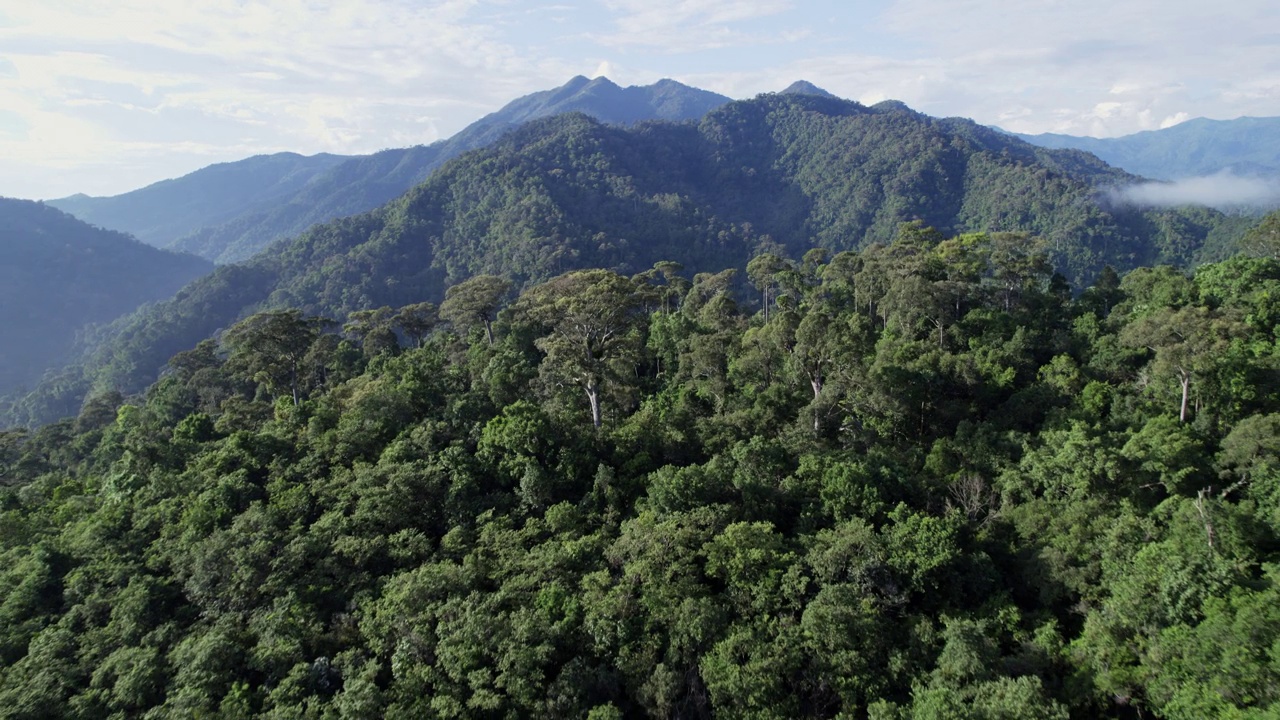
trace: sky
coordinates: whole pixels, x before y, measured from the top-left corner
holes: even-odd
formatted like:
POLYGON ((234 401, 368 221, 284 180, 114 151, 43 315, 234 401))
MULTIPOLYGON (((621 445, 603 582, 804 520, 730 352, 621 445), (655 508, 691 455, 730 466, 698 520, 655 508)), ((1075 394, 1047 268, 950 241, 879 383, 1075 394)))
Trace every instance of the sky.
POLYGON ((113 195, 213 164, 271 152, 360 154, 441 140, 519 96, 561 85, 576 75, 605 76, 624 86, 668 78, 740 99, 781 89, 799 78, 864 104, 894 98, 930 115, 966 117, 1017 132, 1051 132, 1108 137, 1167 127, 1193 117, 1280 116, 1280 4, 1273 0, 620 0, 541 2, 514 0, 0 0, 0 196, 50 199, 77 193, 113 195))

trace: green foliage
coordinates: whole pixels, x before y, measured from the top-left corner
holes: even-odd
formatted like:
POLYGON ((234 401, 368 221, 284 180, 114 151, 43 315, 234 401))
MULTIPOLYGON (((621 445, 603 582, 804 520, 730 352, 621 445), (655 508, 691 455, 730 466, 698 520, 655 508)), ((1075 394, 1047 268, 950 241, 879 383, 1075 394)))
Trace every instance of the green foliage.
POLYGON ((1167 269, 1098 280, 1097 291, 1071 300, 1022 237, 969 234, 948 238, 915 223, 899 229, 900 245, 753 266, 769 293, 769 316, 734 298, 733 272, 683 279, 671 264, 631 279, 610 270, 573 271, 529 287, 504 310, 504 281, 480 280, 450 299, 492 282, 482 299, 495 331, 490 345, 475 314, 469 336, 432 325, 434 308, 417 305, 352 313, 341 330, 300 310, 263 311, 170 360, 168 373, 143 396, 93 395, 75 420, 0 434, 0 715, 7 717, 626 717, 889 718, 1246 717, 1277 712, 1277 564, 1280 559, 1280 419, 1274 329, 1256 321, 1270 302, 1230 276, 1271 277, 1265 260, 1240 260, 1186 277, 1167 269), (1182 362, 1191 368, 1194 413, 1180 422, 1167 382, 1182 362))
MULTIPOLYGON (((867 107, 825 96, 767 95, 717 108, 696 124, 645 123, 629 128, 605 125, 577 112, 536 120, 495 139, 501 123, 484 130, 487 146, 442 165, 428 176, 417 172, 439 159, 437 146, 382 153, 339 166, 325 182, 308 185, 309 200, 273 210, 248 225, 288 229, 290 239, 187 288, 179 297, 119 323, 64 377, 50 378, 25 401, 19 420, 46 422, 72 413, 89 389, 136 391, 150 384, 169 357, 258 311, 289 308, 334 318, 427 302, 441 303, 441 316, 461 331, 493 322, 480 298, 445 299, 445 290, 481 276, 508 277, 517 291, 575 269, 606 268, 628 276, 654 271, 656 263, 677 261, 691 276, 735 267, 759 284, 766 315, 818 284, 815 261, 790 263, 817 245, 827 255, 892 243, 921 260, 915 285, 901 287, 880 310, 882 324, 894 310, 903 324, 932 324, 946 344, 946 330, 965 313, 965 298, 955 293, 978 272, 1009 309, 1021 299, 1021 283, 1039 283, 1051 260, 1067 282, 1081 287, 1107 265, 1123 270, 1156 262, 1190 264, 1205 241, 1230 221, 1216 211, 1110 209, 1096 202, 1100 189, 1131 178, 1081 153, 1042 150, 969 122, 931 119, 896 106, 867 107), (951 234, 987 235, 925 252, 951 234), (918 237, 899 237, 903 223, 914 223, 918 237), (350 216, 322 223, 316 212, 350 216)), ((890 279, 871 255, 835 291, 877 304, 890 279)), ((262 238, 249 227, 222 228, 251 245, 262 238)), ((682 289, 676 282, 663 301, 669 304, 682 289)))

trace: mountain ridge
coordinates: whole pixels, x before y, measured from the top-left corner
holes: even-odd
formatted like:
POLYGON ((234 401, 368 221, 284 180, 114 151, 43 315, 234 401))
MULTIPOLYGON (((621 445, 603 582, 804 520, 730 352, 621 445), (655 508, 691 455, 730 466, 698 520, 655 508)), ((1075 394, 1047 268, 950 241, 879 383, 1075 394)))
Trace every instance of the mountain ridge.
POLYGON ((1231 172, 1247 176, 1280 177, 1280 117, 1242 117, 1231 120, 1195 118, 1164 129, 1143 131, 1115 138, 1095 138, 1052 133, 1034 134, 1010 133, 1019 138, 1039 146, 1056 149, 1077 149, 1090 152, 1107 162, 1137 175, 1159 180, 1174 180, 1231 172))
POLYGON ((257 155, 241 160, 210 165, 178 178, 166 179, 120 195, 104 197, 89 196, 82 193, 44 202, 86 222, 108 229, 127 233, 152 246, 167 247, 173 244, 173 240, 209 224, 225 222, 244 212, 245 208, 268 204, 296 192, 328 170, 346 160, 348 156, 323 153, 305 156, 291 151, 272 154, 257 155))
MULTIPOLYGON (((92 222, 133 234, 156 245, 189 252, 219 263, 242 261, 275 241, 297 234, 316 223, 373 209, 406 192, 446 161, 462 153, 489 144, 508 131, 528 120, 569 111, 583 111, 607 123, 628 124, 655 119, 680 121, 697 119, 713 108, 731 100, 723 96, 666 79, 647 86, 622 87, 603 77, 591 79, 578 75, 559 88, 537 92, 513 100, 498 111, 486 115, 449 138, 431 144, 384 150, 370 155, 341 157, 288 193, 275 194, 244 205, 238 212, 215 218, 162 241, 156 233, 134 221, 123 221, 121 215, 147 216, 131 202, 129 210, 108 216, 99 210, 92 222)), ((166 181, 117 197, 127 201, 178 185, 209 167, 183 177, 166 181)), ((54 202, 63 208, 75 209, 78 203, 66 198, 54 202)))
POLYGON ((1137 179, 1084 152, 1040 149, 965 119, 935 119, 894 105, 876 108, 822 96, 774 94, 721 106, 697 123, 644 123, 629 128, 601 123, 583 114, 564 114, 528 122, 489 146, 453 159, 409 192, 376 210, 318 225, 241 265, 228 265, 169 300, 116 326, 114 337, 84 360, 82 387, 133 389, 144 386, 169 358, 257 309, 290 307, 338 318, 357 310, 441 300, 446 287, 478 274, 504 274, 525 285, 577 268, 601 267, 634 274, 666 259, 681 262, 689 272, 744 266, 753 255, 764 250, 798 256, 814 246, 833 252, 893 241, 902 223, 917 220, 947 233, 1023 231, 1042 237, 1061 271, 1079 286, 1107 263, 1121 269, 1163 262, 1188 265, 1222 223, 1222 215, 1206 210, 1168 211, 1104 208, 1094 200, 1103 188, 1137 179))
POLYGON ((0 343, 0 396, 37 382, 45 369, 66 361, 87 325, 105 323, 146 303, 164 299, 195 278, 213 269, 210 263, 195 257, 154 248, 120 233, 94 227, 50 205, 33 201, 0 198, 0 311, 0 317, 6 318, 5 342, 0 343))

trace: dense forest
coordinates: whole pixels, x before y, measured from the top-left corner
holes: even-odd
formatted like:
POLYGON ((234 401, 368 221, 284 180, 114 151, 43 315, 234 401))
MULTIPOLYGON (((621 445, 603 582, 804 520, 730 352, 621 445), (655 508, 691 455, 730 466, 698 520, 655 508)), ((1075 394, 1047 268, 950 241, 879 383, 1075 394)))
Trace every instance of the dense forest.
POLYGON ((53 376, 11 406, 9 424, 36 424, 76 413, 93 390, 138 391, 153 381, 167 359, 258 310, 292 308, 333 317, 355 311, 441 300, 446 287, 477 274, 504 275, 522 288, 574 269, 607 268, 630 276, 664 260, 677 260, 692 273, 740 269, 759 251, 798 256, 814 246, 833 253, 891 241, 900 223, 918 219, 946 233, 1027 231, 1045 239, 1051 260, 1076 289, 1085 286, 1107 264, 1121 270, 1164 262, 1185 267, 1226 255, 1248 221, 1201 208, 1154 211, 1100 203, 1103 189, 1136 179, 1082 152, 1045 150, 965 120, 929 118, 894 102, 871 107, 820 95, 776 94, 720 106, 696 124, 656 122, 629 127, 607 126, 580 113, 529 122, 490 146, 453 159, 404 196, 374 211, 320 225, 239 265, 225 266, 168 301, 116 324, 79 364, 53 376))
POLYGON ((0 198, 0 318, 4 319, 4 336, 0 344, 0 396, 34 386, 48 368, 59 366, 75 358, 74 349, 91 337, 93 324, 107 323, 147 302, 166 299, 184 285, 214 269, 211 264, 193 256, 155 249, 122 234, 93 227, 49 206, 31 201, 0 198))
POLYGON ((455 283, 439 302, 365 308, 325 318, 294 307, 255 313, 169 360, 167 373, 138 398, 99 393, 71 420, 0 434, 0 716, 13 717, 522 718, 1153 718, 1264 717, 1280 712, 1280 343, 1280 259, 1236 257, 1186 273, 1168 266, 1099 272, 1078 296, 1052 267, 1049 247, 1019 233, 943 234, 916 222, 859 251, 759 252, 737 271, 690 273, 667 261, 632 275, 581 269, 522 286, 493 273, 455 283))

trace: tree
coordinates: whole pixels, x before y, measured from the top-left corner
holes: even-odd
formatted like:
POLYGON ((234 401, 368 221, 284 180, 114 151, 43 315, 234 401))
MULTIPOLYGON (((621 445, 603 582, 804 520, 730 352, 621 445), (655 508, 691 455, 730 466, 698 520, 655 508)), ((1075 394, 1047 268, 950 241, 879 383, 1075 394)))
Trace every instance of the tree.
POLYGON ((752 283, 762 294, 762 304, 765 323, 769 321, 769 310, 780 273, 790 268, 790 263, 777 255, 772 253, 764 253, 752 259, 747 266, 747 274, 752 283))
POLYGON ((512 287, 511 281, 503 277, 492 275, 477 275, 448 289, 444 300, 439 309, 439 317, 463 328, 479 325, 484 327, 488 344, 492 345, 494 341, 492 325, 503 299, 512 287))
POLYGON ((680 263, 669 261, 659 261, 650 269, 637 275, 634 279, 654 285, 660 301, 660 306, 663 312, 671 312, 679 301, 688 291, 691 285, 690 281, 679 274, 684 269, 680 263))
POLYGON ((287 390, 296 406, 301 400, 300 376, 303 361, 323 326, 330 322, 326 319, 306 316, 298 309, 258 313, 234 325, 223 334, 222 343, 229 353, 228 364, 264 385, 273 396, 287 390))
POLYGON ((1246 254, 1253 257, 1259 257, 1280 260, 1280 211, 1275 211, 1266 216, 1258 225, 1248 232, 1240 242, 1240 248, 1246 254))
POLYGON ((437 306, 430 302, 422 302, 401 307, 393 321, 406 336, 413 340, 417 347, 421 347, 425 339, 438 323, 440 318, 437 306))
POLYGON ((1200 306, 1188 306, 1177 310, 1161 308, 1127 325, 1121 333, 1122 340, 1129 346, 1150 348, 1155 354, 1154 367, 1159 374, 1173 374, 1179 382, 1181 393, 1179 416, 1181 423, 1188 419, 1190 391, 1193 379, 1213 366, 1229 345, 1232 338, 1241 334, 1243 328, 1237 320, 1223 313, 1200 306))
POLYGON ((376 309, 355 311, 348 316, 348 320, 343 326, 343 331, 360 344, 366 355, 371 358, 384 353, 398 351, 399 343, 393 328, 396 317, 393 310, 387 305, 376 309))
POLYGON ((990 263, 993 279, 1002 299, 1004 311, 1011 310, 1015 302, 1020 300, 1026 292, 1038 286, 1052 275, 1053 269, 1043 248, 1043 241, 1026 233, 1001 232, 991 235, 990 263))
POLYGON ((623 369, 633 369, 641 348, 640 327, 648 294, 639 283, 608 270, 587 270, 565 274, 527 291, 520 301, 521 308, 532 318, 550 328, 550 334, 538 340, 537 345, 546 355, 543 366, 550 374, 580 386, 588 397, 593 425, 599 429, 602 423, 600 392, 605 383, 620 380, 623 369))

